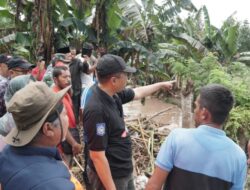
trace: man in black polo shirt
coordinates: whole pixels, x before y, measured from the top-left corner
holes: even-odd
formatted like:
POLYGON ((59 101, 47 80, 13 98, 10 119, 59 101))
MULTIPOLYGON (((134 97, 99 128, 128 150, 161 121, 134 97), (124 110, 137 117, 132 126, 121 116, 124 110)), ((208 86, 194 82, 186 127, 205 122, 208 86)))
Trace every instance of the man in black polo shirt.
POLYGON ((125 190, 131 190, 135 189, 132 174, 133 170, 132 159, 131 138, 125 126, 122 104, 145 97, 162 88, 164 88, 168 90, 172 88, 173 81, 165 82, 161 82, 146 86, 133 89, 125 89, 127 82, 127 73, 134 73, 137 69, 130 67, 129 68, 121 57, 109 54, 107 54, 99 59, 96 70, 99 83, 90 88, 90 96, 84 108, 83 120, 86 144, 89 151, 88 170, 88 176, 92 189, 125 190))

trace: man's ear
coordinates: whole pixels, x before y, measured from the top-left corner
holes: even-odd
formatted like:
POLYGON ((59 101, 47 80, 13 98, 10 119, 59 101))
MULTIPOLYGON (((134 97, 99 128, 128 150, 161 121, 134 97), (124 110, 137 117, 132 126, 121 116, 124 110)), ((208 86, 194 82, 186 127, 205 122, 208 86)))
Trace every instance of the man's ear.
POLYGON ((43 134, 48 137, 53 137, 54 136, 54 132, 52 124, 48 122, 45 122, 42 127, 43 134))
POLYGON ((211 119, 211 115, 209 111, 205 108, 202 108, 201 117, 203 121, 210 121, 211 119))
POLYGON ((57 84, 57 80, 58 81, 56 77, 53 77, 53 80, 55 84, 57 84))
POLYGON ((10 76, 14 74, 14 71, 12 70, 8 70, 9 77, 10 76))
POLYGON ((111 77, 110 79, 113 85, 116 83, 116 77, 111 77))

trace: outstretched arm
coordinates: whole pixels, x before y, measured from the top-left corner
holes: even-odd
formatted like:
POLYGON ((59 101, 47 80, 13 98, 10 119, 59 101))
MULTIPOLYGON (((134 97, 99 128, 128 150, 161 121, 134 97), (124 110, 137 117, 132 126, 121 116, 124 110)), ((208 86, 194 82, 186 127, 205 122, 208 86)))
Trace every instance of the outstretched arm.
POLYGON ((148 96, 157 91, 160 89, 171 90, 173 85, 176 81, 166 81, 164 82, 160 82, 145 86, 139 87, 133 89, 135 93, 134 100, 137 100, 145 97, 148 96))

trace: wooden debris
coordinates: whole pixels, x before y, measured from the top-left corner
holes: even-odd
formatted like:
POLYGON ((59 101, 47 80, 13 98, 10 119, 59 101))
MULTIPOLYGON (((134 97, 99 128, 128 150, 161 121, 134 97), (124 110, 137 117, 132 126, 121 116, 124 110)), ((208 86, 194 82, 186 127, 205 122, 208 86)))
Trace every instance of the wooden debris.
POLYGON ((150 174, 153 172, 154 168, 155 157, 159 151, 160 147, 162 143, 168 135, 170 131, 166 126, 161 126, 152 119, 155 118, 155 117, 161 115, 166 112, 173 108, 171 107, 168 108, 163 110, 147 118, 145 117, 139 116, 139 118, 126 120, 126 124, 130 132, 132 141, 132 145, 134 165, 135 171, 137 176, 141 175, 150 174))

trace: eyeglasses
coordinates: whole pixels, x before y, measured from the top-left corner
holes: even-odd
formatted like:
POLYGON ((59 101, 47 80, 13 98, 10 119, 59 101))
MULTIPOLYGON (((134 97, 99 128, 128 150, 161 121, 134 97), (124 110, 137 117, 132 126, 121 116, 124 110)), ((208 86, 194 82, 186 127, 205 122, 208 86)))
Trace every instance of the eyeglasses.
POLYGON ((15 69, 11 69, 14 71, 21 74, 26 74, 30 71, 28 70, 23 70, 15 69))

